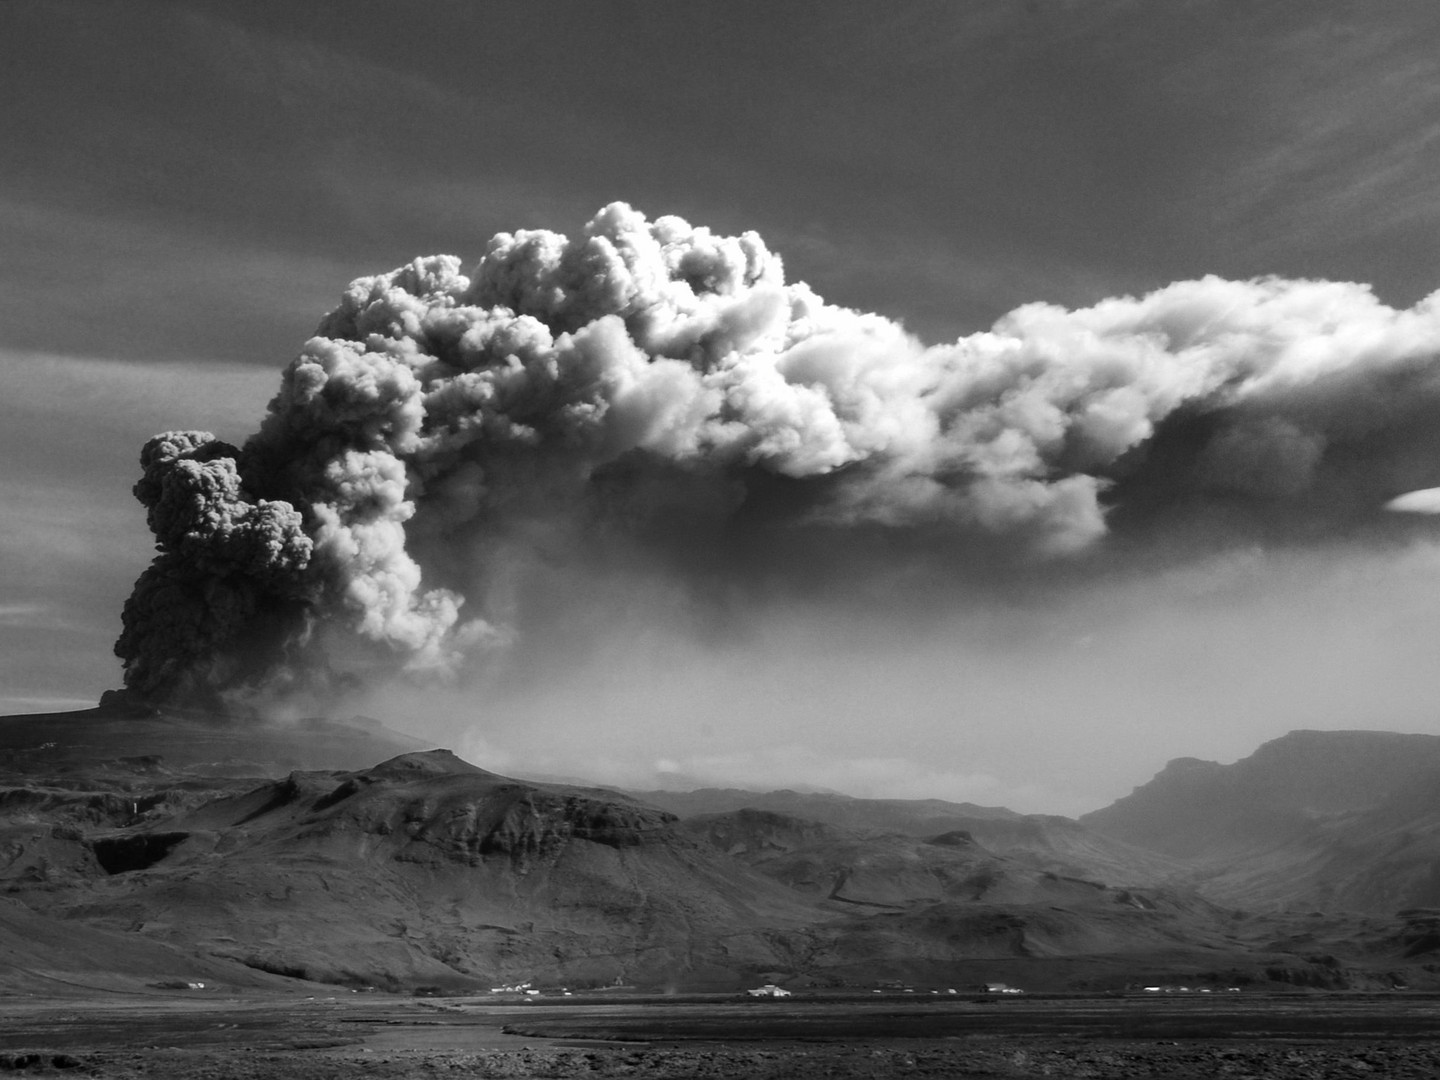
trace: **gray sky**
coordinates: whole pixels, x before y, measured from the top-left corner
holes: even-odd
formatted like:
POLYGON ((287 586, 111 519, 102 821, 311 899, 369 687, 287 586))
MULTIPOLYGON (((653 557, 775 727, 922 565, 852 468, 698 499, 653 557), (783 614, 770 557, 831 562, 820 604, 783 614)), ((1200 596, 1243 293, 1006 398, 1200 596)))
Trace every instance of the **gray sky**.
MULTIPOLYGON (((494 232, 541 227, 571 233, 613 199, 735 235, 751 228, 829 303, 886 314, 929 343, 951 342, 1034 300, 1075 308, 1211 274, 1238 280, 1264 275, 1367 283, 1387 306, 1407 309, 1436 289, 1440 153, 1440 9, 1428 2, 636 3, 10 3, 0 13, 0 455, 0 711, 40 711, 89 703, 120 680, 112 648, 125 595, 151 556, 143 510, 129 494, 143 440, 167 427, 206 428, 237 442, 256 428, 282 369, 351 279, 444 251, 472 265, 494 232)), ((1103 805, 1181 754, 1231 760, 1293 727, 1440 730, 1437 714, 1440 553, 1425 520, 1404 530, 1308 536, 1262 530, 1117 558, 1107 573, 901 589, 896 600, 869 605, 809 597, 759 604, 719 629, 687 617, 689 601, 662 582, 589 584, 595 602, 500 677, 437 691, 390 687, 367 710, 501 770, 577 775, 641 786, 669 781, 827 787, 862 795, 930 796, 1073 814, 1103 805)), ((1415 487, 1440 485, 1440 464, 1407 472, 1415 487)))

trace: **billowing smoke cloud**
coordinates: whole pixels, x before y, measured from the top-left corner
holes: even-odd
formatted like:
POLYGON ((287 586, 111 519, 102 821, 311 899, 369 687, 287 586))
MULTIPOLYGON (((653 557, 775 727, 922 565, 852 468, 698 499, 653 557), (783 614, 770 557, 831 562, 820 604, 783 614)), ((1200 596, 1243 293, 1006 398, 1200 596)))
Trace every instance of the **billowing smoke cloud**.
POLYGON ((923 534, 955 549, 995 536, 1014 557, 1061 559, 1102 546, 1108 530, 1143 532, 1157 520, 1206 506, 1233 520, 1334 531, 1373 519, 1392 496, 1440 481, 1440 292, 1405 311, 1388 308, 1363 285, 1271 279, 1235 282, 1209 277, 1075 311, 1034 303, 953 344, 926 347, 892 320, 827 304, 803 283, 786 283, 781 261, 754 232, 730 237, 611 204, 574 240, 545 230, 496 235, 469 277, 455 257, 437 256, 352 283, 289 368, 258 432, 239 450, 196 432, 167 433, 146 444, 138 493, 161 553, 137 584, 118 646, 130 690, 154 698, 284 687, 346 671, 444 673, 510 633, 504 553, 529 544, 547 559, 619 537, 696 549, 723 547, 738 521, 762 520, 769 535, 801 535, 818 550, 857 530, 923 534))

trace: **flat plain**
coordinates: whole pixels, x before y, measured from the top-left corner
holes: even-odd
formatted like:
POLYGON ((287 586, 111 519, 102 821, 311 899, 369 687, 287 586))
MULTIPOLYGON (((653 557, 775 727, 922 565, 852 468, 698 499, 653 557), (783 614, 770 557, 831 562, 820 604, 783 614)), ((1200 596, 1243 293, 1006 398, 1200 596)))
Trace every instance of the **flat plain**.
POLYGON ((531 1078, 613 1077, 776 1078, 920 1076, 986 1078, 1295 1077, 1429 1077, 1440 1074, 1440 998, 1426 994, 1300 994, 1048 996, 1001 1000, 991 997, 831 996, 772 1001, 727 996, 667 998, 427 998, 347 993, 333 996, 225 995, 203 990, 172 996, 40 998, 26 995, 0 1000, 0 1069, 122 1078, 285 1078, 373 1077, 394 1080, 435 1076, 531 1078))

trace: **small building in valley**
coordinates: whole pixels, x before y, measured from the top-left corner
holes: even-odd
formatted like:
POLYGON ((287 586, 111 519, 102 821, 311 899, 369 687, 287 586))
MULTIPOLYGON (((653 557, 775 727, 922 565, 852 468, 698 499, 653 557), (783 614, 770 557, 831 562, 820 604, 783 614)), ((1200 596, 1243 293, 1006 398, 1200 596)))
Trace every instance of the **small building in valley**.
POLYGON ((765 997, 780 998, 792 996, 790 991, 775 984, 766 984, 760 987, 746 990, 746 992, 749 996, 756 997, 765 997))

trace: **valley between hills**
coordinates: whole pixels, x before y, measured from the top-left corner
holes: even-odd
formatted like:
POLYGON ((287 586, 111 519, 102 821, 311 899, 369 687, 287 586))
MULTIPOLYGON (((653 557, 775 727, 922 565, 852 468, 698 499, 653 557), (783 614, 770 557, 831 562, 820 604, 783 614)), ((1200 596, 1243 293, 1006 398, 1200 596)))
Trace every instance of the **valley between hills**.
POLYGON ((788 791, 627 792, 503 778, 367 721, 311 721, 274 728, 209 716, 137 713, 110 706, 76 713, 0 718, 0 994, 143 993, 198 984, 241 992, 333 988, 466 995, 524 983, 548 993, 622 986, 646 992, 731 992, 769 982, 812 993, 952 990, 1004 983, 1033 992, 1110 992, 1154 986, 1243 991, 1440 989, 1440 737, 1369 732, 1292 732, 1230 766, 1181 758, 1126 798, 1078 820, 933 800, 872 800, 788 791))

